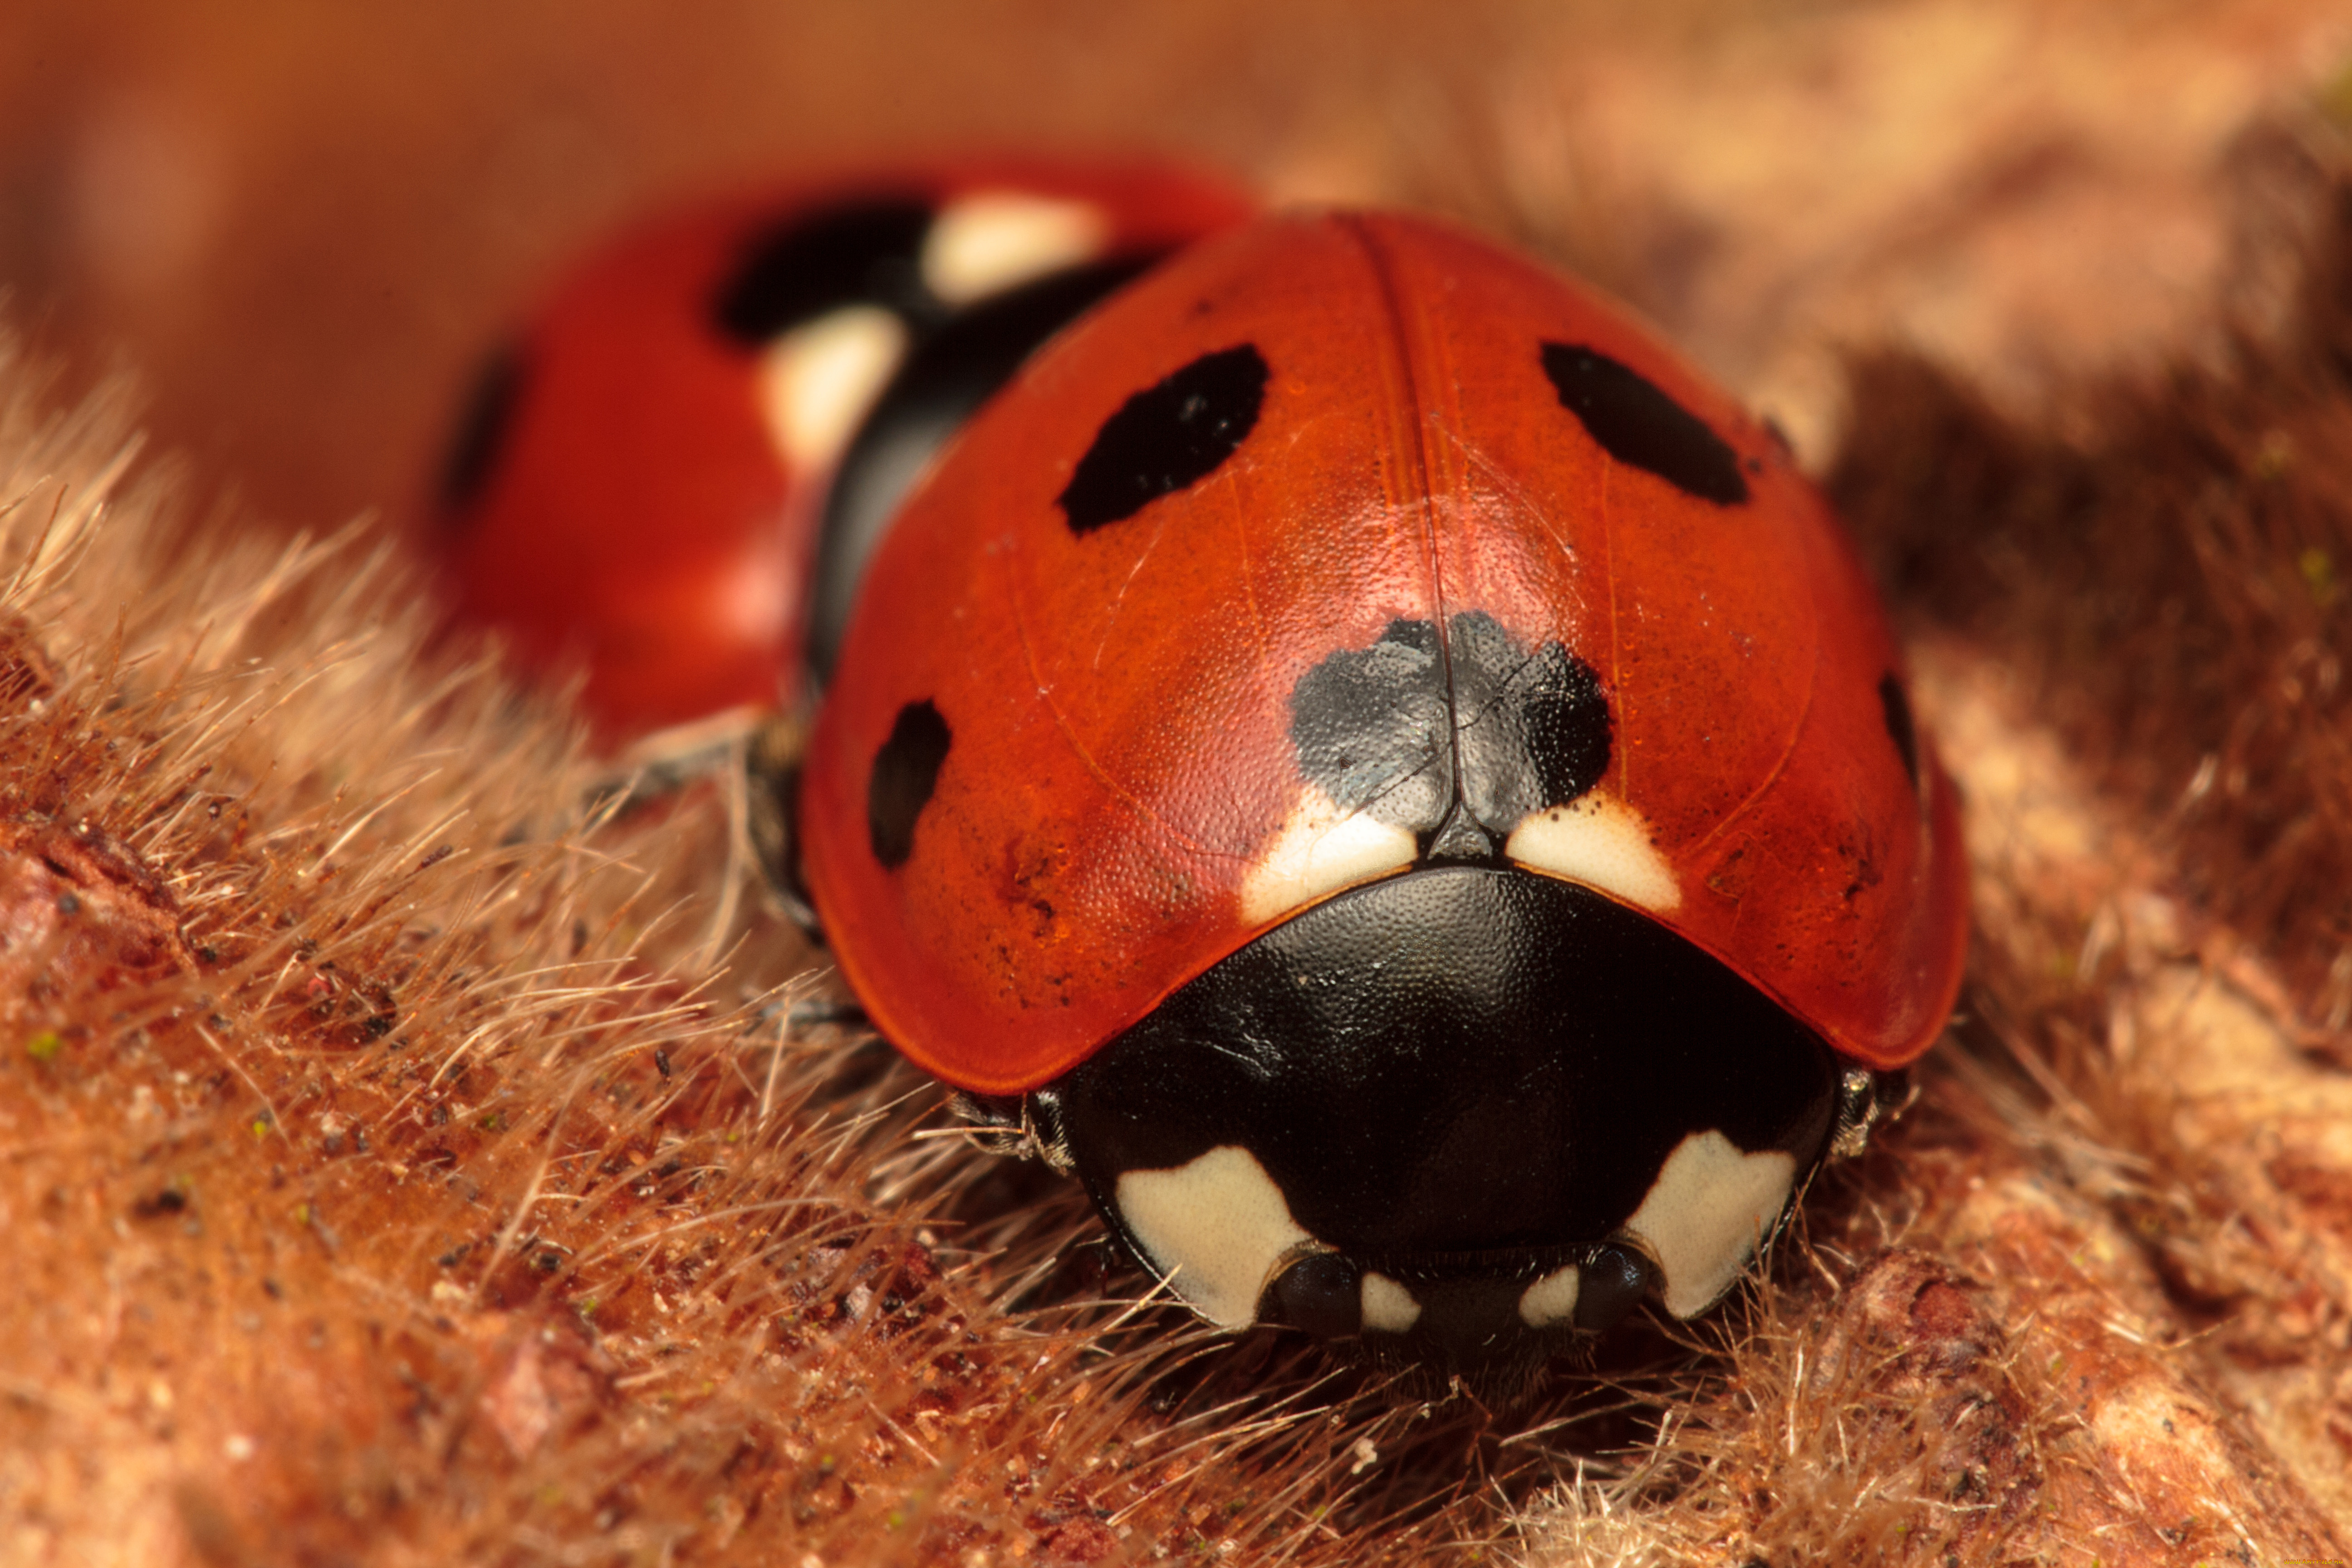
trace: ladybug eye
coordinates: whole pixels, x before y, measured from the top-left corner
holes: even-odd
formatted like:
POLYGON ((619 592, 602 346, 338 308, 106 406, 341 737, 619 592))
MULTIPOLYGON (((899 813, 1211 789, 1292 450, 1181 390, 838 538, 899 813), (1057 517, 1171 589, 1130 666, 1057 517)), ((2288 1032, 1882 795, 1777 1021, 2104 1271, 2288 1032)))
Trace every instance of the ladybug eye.
POLYGON ((1919 772, 1916 725, 1907 697, 1899 679, 1892 671, 1883 677, 1877 688, 1883 710, 1885 727, 1915 792, 1919 786, 1919 772))
POLYGON ((1611 1244, 1599 1248, 1581 1265, 1573 1320, 1576 1329, 1599 1333, 1622 1321, 1646 1295, 1652 1284, 1651 1266, 1632 1247, 1611 1244))
POLYGON ((1586 346, 1545 342, 1541 351, 1542 364, 1563 405, 1581 421, 1589 434, 1617 461, 1654 474, 1691 496, 1720 505, 1745 503, 1750 495, 1736 453, 1712 428, 1633 368, 1586 346))
POLYGON ((1286 1268, 1271 1286, 1269 1306, 1272 1319, 1327 1340, 1356 1335, 1362 1327, 1362 1281, 1355 1266, 1338 1252, 1309 1252, 1286 1268))
POLYGON ((1133 515, 1155 499, 1187 489, 1222 466, 1249 435, 1260 415, 1269 369, 1256 348, 1247 343, 1202 356, 1129 399, 1104 423, 1058 500, 1072 531, 1080 535, 1133 515))

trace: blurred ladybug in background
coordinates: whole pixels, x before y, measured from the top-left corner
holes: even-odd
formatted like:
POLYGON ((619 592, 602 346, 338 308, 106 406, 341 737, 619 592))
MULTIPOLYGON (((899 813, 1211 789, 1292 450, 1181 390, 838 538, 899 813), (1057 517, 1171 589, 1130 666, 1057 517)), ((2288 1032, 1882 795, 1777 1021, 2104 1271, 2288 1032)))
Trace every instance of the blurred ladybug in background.
POLYGON ((710 205, 626 234, 561 285, 535 324, 482 371, 440 479, 437 550, 457 617, 499 628, 513 658, 539 674, 584 673, 583 702, 607 742, 735 707, 772 707, 812 629, 829 644, 841 628, 807 626, 812 569, 853 576, 907 486, 941 443, 1041 341, 1176 247, 1250 215, 1243 197, 1193 174, 1140 165, 1104 171, 1011 162, 814 184, 710 205), (812 552, 822 536, 832 557, 819 569, 812 552))
MULTIPOLYGON (((1822 500, 1765 431, 1617 311, 1558 276, 1438 224, 1375 213, 1276 216, 1235 227, 1207 203, 1189 210, 1205 237, 1070 310, 1000 365, 993 397, 961 383, 967 424, 881 481, 860 465, 893 439, 894 408, 923 403, 925 349, 966 329, 950 310, 848 417, 833 480, 783 508, 822 542, 800 637, 823 693, 792 800, 800 876, 845 976, 880 1032, 988 1121, 1082 1181, 1114 1233, 1186 1304, 1220 1326, 1281 1321, 1389 1360, 1505 1384, 1648 1300, 1687 1319, 1727 1292, 1824 1153, 1857 1147, 1891 1082, 1940 1032, 1961 973, 1967 893, 1951 788, 1913 721, 1892 637, 1859 564, 1822 500)), ((451 542, 462 597, 478 616, 503 587, 477 580, 508 548, 491 533, 625 529, 646 581, 666 574, 664 519, 565 510, 568 486, 530 479, 486 440, 458 466, 487 510, 451 542)), ((607 464, 612 410, 592 419, 543 348, 541 409, 522 393, 507 419, 552 465, 567 438, 607 464)), ((875 263, 810 246, 795 321, 869 308, 875 263)), ((779 658, 765 677, 796 697, 799 669, 779 658)), ((712 307, 702 296, 669 311, 699 325, 712 307)))

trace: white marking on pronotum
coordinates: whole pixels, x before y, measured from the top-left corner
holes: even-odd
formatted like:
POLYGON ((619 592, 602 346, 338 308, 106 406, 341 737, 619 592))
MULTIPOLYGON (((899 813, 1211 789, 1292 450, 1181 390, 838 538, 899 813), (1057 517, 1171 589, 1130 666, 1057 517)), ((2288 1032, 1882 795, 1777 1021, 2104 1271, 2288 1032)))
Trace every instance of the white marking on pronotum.
POLYGON ((1313 1238, 1294 1220, 1283 1194, 1253 1154, 1237 1145, 1223 1145, 1173 1169, 1128 1172, 1119 1176, 1114 1195, 1122 1218, 1149 1259, 1178 1297, 1203 1318, 1224 1328, 1243 1328, 1255 1321, 1260 1296, 1277 1266, 1313 1238))
POLYGON ((1570 1264, 1537 1279, 1522 1294, 1517 1307, 1521 1320, 1530 1328, 1542 1329, 1572 1320, 1580 1287, 1580 1265, 1570 1264))
POLYGON ((1244 876, 1240 891, 1242 919, 1253 926, 1297 910, 1328 893, 1412 865, 1419 849, 1413 833, 1360 812, 1346 813, 1318 786, 1304 788, 1287 820, 1244 876))
POLYGON ((921 279, 933 294, 950 306, 960 306, 1100 256, 1111 237, 1110 221, 1101 208, 1083 201, 1050 198, 1013 191, 982 191, 956 200, 940 213, 929 230, 920 259, 921 279))
POLYGON ((1682 898, 1675 875, 1654 846, 1647 822, 1635 808, 1612 797, 1591 792, 1575 801, 1529 816, 1512 832, 1505 846, 1506 858, 1528 868, 1583 885, 1655 913, 1677 909, 1682 898))
POLYGON ((1678 1320, 1705 1312, 1730 1289, 1787 1204, 1797 1170, 1794 1156, 1779 1150, 1744 1153, 1719 1130, 1687 1134, 1665 1160, 1654 1184, 1624 1227, 1645 1245, 1661 1268, 1664 1306, 1678 1320))
POLYGON ((1422 1306, 1402 1284, 1379 1272, 1366 1271, 1361 1278, 1360 1290, 1361 1318, 1364 1328, 1402 1334, 1410 1331, 1422 1314, 1422 1306))
POLYGON ((831 467, 901 361, 908 345, 907 328, 893 312, 877 306, 854 306, 832 311, 782 335, 763 353, 757 371, 759 400, 772 439, 790 468, 801 474, 831 467))

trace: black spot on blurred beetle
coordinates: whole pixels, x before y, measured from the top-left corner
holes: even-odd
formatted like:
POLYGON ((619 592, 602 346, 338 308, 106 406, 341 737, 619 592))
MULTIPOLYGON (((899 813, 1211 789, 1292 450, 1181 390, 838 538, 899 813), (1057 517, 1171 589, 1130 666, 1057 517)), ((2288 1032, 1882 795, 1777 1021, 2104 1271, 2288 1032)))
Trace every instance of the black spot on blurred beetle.
POLYGON ((517 346, 509 343, 493 352, 478 369, 447 451, 437 490, 446 515, 454 519, 479 499, 510 437, 524 383, 524 358, 517 346))
POLYGON ((1157 260, 1155 253, 1066 269, 978 301, 944 320, 933 332, 918 340, 845 450, 827 496, 811 605, 808 651, 812 668, 820 681, 830 680, 867 564, 909 489, 946 444, 1048 338, 1157 260))
POLYGON ((754 236, 711 300, 711 323, 721 334, 745 348, 758 349, 791 328, 845 307, 875 304, 925 321, 941 310, 920 279, 920 253, 934 216, 931 207, 917 200, 846 204, 812 216, 796 215, 784 224, 754 236))

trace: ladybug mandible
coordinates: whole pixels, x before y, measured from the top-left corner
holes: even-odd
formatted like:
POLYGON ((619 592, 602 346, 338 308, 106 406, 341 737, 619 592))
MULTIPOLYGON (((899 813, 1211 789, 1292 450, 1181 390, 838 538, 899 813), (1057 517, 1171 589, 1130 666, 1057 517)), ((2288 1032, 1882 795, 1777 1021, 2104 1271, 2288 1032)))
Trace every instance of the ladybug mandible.
POLYGON ((1967 893, 1951 788, 1913 722, 1890 630, 1837 523, 1766 432, 1619 313, 1559 277, 1442 226, 1388 215, 1276 216, 1198 243, 1071 316, 965 425, 903 504, 859 514, 822 495, 799 514, 825 535, 803 637, 825 688, 791 801, 799 875, 852 989, 887 1038, 1086 1187, 1114 1233, 1196 1313, 1226 1328, 1279 1321, 1393 1359, 1491 1381, 1527 1370, 1649 1300, 1687 1319, 1729 1290, 1824 1152, 1857 1142, 1890 1083, 1938 1034, 1960 981, 1967 893))

